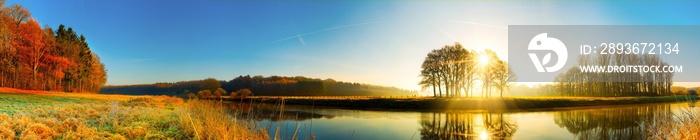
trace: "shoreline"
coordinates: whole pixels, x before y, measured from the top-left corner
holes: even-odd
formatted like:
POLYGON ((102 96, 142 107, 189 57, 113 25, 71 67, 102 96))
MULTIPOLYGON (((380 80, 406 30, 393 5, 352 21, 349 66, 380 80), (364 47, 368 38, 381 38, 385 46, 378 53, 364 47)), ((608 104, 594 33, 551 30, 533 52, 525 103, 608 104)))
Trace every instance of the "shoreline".
POLYGON ((274 97, 270 96, 264 97, 254 97, 241 100, 239 99, 223 98, 223 100, 235 102, 243 101, 248 102, 252 101, 258 103, 279 103, 280 100, 284 99, 286 105, 301 105, 323 107, 330 107, 346 109, 369 110, 422 111, 506 111, 544 111, 568 109, 581 108, 588 108, 600 106, 632 105, 639 104, 667 103, 680 102, 688 102, 688 99, 695 101, 699 99, 697 96, 684 95, 682 96, 662 96, 624 97, 515 97, 493 98, 436 98, 428 97, 406 98, 362 98, 358 99, 350 98, 345 99, 339 98, 311 98, 289 97, 274 97))

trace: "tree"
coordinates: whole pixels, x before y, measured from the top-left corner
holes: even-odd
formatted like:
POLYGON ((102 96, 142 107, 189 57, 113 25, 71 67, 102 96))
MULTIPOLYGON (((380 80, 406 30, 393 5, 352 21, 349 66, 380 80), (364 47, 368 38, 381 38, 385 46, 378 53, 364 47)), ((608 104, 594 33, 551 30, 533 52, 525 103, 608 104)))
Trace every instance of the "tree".
POLYGON ((420 76, 422 77, 422 79, 419 83, 420 87, 421 86, 422 90, 424 90, 428 88, 432 88, 434 97, 438 97, 436 90, 439 85, 438 86, 439 79, 437 74, 438 72, 436 65, 436 59, 434 56, 433 52, 429 53, 426 57, 421 67, 422 68, 420 76))
POLYGON ((463 47, 458 42, 453 45, 447 45, 442 48, 433 50, 429 52, 421 66, 420 76, 423 77, 419 83, 423 91, 432 87, 434 97, 443 97, 443 88, 445 92, 444 97, 461 97, 462 95, 471 96, 475 81, 481 80, 482 97, 488 97, 491 92, 491 88, 495 87, 502 90, 507 87, 508 82, 513 81, 514 75, 511 70, 509 73, 507 67, 499 68, 507 64, 499 64, 504 62, 498 58, 495 52, 488 50, 481 54, 468 50, 463 47), (487 62, 481 65, 477 65, 477 59, 483 56, 487 62), (497 73, 500 68, 504 72, 497 73), (494 79, 503 78, 500 80, 494 80, 494 79))
POLYGON ((197 93, 197 95, 200 97, 198 98, 202 98, 202 99, 210 97, 212 93, 210 90, 202 90, 197 93))
POLYGON ((244 98, 242 99, 248 98, 246 97, 253 94, 251 90, 247 89, 241 89, 239 90, 238 91, 237 89, 236 94, 240 96, 240 98, 244 98))
POLYGON ((202 83, 200 87, 202 91, 203 90, 216 91, 219 87, 220 89, 220 82, 213 78, 208 78, 206 79, 202 82, 202 83))
POLYGON ((30 68, 32 73, 32 81, 30 86, 34 89, 37 87, 37 79, 38 69, 40 65, 42 59, 46 53, 48 49, 44 43, 44 33, 37 21, 32 19, 19 25, 17 32, 18 37, 13 42, 19 52, 19 58, 25 62, 23 63, 30 68))
POLYGON ((505 61, 498 60, 498 62, 495 67, 496 67, 495 71, 493 72, 494 74, 495 79, 493 79, 496 87, 497 87, 500 92, 500 96, 502 99, 504 89, 508 88, 511 85, 508 83, 514 82, 517 78, 515 74, 505 61))
POLYGON ((432 88, 434 96, 443 96, 442 89, 444 86, 445 96, 448 97, 457 97, 461 96, 460 90, 467 89, 464 87, 470 87, 467 78, 471 78, 466 75, 473 67, 473 61, 469 61, 472 53, 464 48, 459 43, 455 43, 455 45, 447 45, 442 48, 430 51, 421 66, 422 70, 420 75, 423 79, 419 83, 423 89, 432 88), (437 89, 438 92, 434 91, 437 89))

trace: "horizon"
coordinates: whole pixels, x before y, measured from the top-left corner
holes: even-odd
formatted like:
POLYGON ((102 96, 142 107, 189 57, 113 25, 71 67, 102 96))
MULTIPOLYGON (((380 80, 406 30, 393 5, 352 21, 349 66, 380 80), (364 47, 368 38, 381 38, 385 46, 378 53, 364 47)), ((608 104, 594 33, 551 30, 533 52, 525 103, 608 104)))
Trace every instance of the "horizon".
MULTIPOLYGON (((203 79, 209 77, 227 81, 240 75, 287 76, 302 76, 311 78, 330 79, 347 82, 362 83, 420 91, 419 82, 420 64, 430 50, 459 42, 467 49, 478 51, 489 49, 496 51, 500 58, 507 60, 507 25, 700 25, 700 19, 694 14, 700 11, 693 6, 698 2, 648 2, 631 4, 627 2, 455 2, 426 3, 422 2, 324 2, 318 3, 211 1, 131 1, 127 2, 99 1, 24 1, 8 0, 7 4, 23 4, 42 25, 48 25, 53 28, 63 24, 86 36, 91 49, 100 56, 107 69, 107 85, 152 84, 158 82, 173 82, 203 79)), ((700 86, 697 82, 675 82, 688 87, 700 86)), ((685 48, 684 52, 698 52, 698 48, 685 48)))

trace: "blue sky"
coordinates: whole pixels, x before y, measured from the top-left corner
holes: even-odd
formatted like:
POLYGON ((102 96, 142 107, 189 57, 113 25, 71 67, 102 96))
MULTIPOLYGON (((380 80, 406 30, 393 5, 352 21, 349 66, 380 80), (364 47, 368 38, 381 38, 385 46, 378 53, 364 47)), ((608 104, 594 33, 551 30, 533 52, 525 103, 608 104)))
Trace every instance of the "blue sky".
MULTIPOLYGON (((300 76, 392 86, 418 91, 419 71, 423 58, 430 50, 458 42, 470 49, 481 50, 488 48, 496 51, 504 60, 507 53, 507 25, 533 24, 538 25, 700 25, 700 3, 696 2, 529 2, 400 2, 391 1, 331 2, 308 1, 284 2, 148 0, 102 1, 78 0, 55 1, 43 0, 22 1, 8 0, 7 4, 18 3, 28 8, 39 22, 54 27, 64 24, 85 35, 90 46, 101 58, 108 70, 108 85, 137 84, 201 79, 211 77, 227 81, 239 75, 265 75, 300 76)), ((686 50, 692 52, 700 51, 697 47, 686 50)))

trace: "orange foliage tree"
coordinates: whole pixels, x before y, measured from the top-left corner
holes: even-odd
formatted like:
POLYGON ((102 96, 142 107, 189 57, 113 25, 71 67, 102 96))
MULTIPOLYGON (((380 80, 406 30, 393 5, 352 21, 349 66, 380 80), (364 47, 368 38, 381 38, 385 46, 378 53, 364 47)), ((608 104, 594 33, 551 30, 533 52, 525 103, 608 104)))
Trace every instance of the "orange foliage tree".
POLYGON ((26 89, 83 92, 98 92, 106 81, 106 71, 103 63, 101 63, 99 57, 91 51, 84 36, 78 34, 69 27, 62 25, 55 31, 47 25, 42 29, 37 19, 33 18, 29 10, 18 4, 14 4, 9 6, 4 6, 6 0, 0 0, 0 87, 6 87, 26 89))

